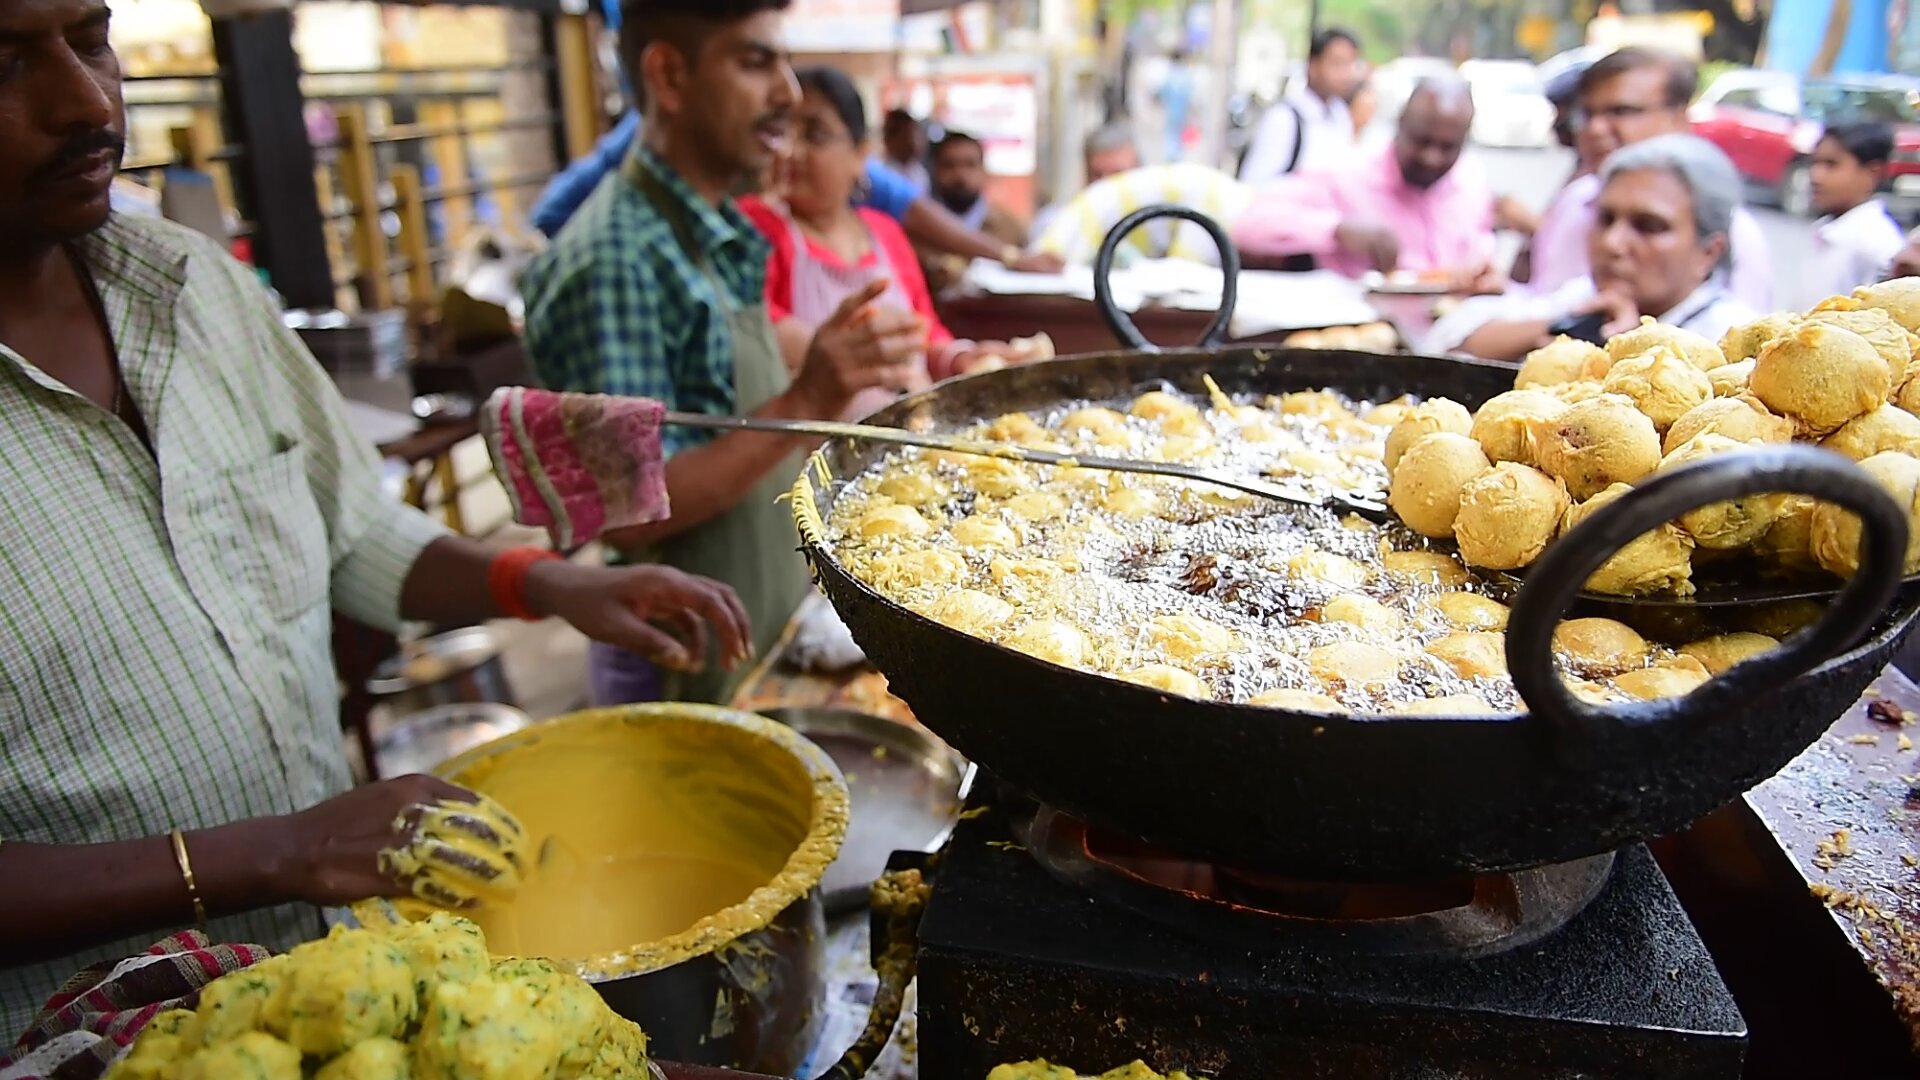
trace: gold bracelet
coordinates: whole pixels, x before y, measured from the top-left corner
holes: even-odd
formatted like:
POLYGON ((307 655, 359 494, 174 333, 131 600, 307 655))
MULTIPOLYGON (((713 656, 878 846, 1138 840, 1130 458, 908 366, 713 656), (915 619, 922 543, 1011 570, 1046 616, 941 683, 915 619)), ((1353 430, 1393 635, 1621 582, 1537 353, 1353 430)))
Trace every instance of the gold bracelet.
POLYGON ((180 829, 174 828, 170 834, 174 854, 192 904, 197 926, 204 929, 208 920, 207 912, 198 890, 183 834, 180 829))

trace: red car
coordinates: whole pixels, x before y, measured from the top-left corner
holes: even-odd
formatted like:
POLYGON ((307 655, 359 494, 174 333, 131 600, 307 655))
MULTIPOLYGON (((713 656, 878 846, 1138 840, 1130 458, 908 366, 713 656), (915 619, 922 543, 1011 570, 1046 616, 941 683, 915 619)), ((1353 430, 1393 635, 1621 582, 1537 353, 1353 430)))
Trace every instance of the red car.
POLYGON ((1901 204, 1920 199, 1920 79, 1888 75, 1839 75, 1806 80, 1788 73, 1742 70, 1727 73, 1714 81, 1689 110, 1694 132, 1722 149, 1748 181, 1761 187, 1783 209, 1796 215, 1811 216, 1810 156, 1826 124, 1883 121, 1894 127, 1895 149, 1887 187, 1901 204))

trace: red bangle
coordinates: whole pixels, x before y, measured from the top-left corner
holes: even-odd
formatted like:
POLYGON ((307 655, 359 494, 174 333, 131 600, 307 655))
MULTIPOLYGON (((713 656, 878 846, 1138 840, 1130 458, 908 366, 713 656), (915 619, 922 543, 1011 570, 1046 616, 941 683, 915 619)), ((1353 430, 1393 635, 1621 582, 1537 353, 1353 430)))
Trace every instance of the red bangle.
POLYGON ((508 617, 529 621, 537 621, 543 617, 529 607, 525 598, 525 580, 530 569, 536 563, 563 558, 559 553, 537 547, 523 546, 508 549, 497 554, 488 567, 487 582, 490 593, 499 609, 508 617))

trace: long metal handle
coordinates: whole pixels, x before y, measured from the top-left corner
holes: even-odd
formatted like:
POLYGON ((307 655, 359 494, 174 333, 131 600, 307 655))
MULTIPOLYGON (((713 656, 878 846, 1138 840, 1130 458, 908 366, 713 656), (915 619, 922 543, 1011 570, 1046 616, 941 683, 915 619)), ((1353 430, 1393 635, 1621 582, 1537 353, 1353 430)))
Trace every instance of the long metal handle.
POLYGON ((669 411, 663 414, 662 423, 688 427, 865 440, 1041 464, 1170 477, 1206 483, 1297 505, 1329 506, 1377 519, 1389 513, 1384 503, 1337 491, 1327 496, 1247 477, 1168 463, 1068 454, 943 435, 915 433, 896 428, 834 421, 727 416, 669 411))

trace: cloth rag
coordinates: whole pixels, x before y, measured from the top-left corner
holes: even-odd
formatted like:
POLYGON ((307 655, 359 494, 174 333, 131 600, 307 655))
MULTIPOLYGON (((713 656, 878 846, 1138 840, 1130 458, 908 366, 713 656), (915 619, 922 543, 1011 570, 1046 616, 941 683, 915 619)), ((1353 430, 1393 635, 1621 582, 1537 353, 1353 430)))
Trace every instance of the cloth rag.
POLYGON ((480 411, 479 422, 496 472, 507 489, 517 523, 546 529, 555 547, 566 552, 592 540, 608 530, 663 520, 670 515, 660 431, 664 405, 651 399, 550 391, 527 387, 502 387, 494 391, 480 411))

